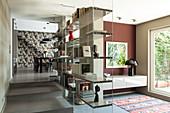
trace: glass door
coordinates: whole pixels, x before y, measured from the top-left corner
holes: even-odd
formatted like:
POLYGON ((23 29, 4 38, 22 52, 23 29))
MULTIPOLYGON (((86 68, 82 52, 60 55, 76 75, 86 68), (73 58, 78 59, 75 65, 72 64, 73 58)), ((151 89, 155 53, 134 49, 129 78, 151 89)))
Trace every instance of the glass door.
POLYGON ((168 28, 164 28, 156 30, 152 30, 151 33, 151 44, 152 42, 151 49, 151 62, 151 91, 158 92, 160 94, 168 94, 166 95, 170 96, 170 27, 166 27, 168 28))

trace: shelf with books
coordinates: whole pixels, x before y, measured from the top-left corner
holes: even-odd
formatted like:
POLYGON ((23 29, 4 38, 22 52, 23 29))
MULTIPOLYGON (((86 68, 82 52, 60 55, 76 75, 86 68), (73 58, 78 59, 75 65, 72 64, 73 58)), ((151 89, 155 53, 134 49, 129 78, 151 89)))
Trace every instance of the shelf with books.
POLYGON ((84 27, 92 23, 94 22, 92 21, 95 21, 103 17, 111 12, 112 12, 112 10, 99 8, 95 7, 90 7, 90 9, 82 16, 81 16, 74 21, 69 25, 57 33, 55 34, 57 35, 53 36, 53 38, 60 37, 64 37, 68 35, 69 34, 68 31, 69 30, 75 31, 84 27), (76 26, 76 28, 74 29, 71 28, 74 26, 76 26), (93 15, 94 13, 94 17, 93 19, 93 15))
POLYGON ((68 27, 73 26, 71 25, 75 25, 78 29, 80 29, 90 24, 99 19, 103 17, 111 12, 112 12, 112 10, 99 8, 95 7, 90 7, 88 11, 83 15, 78 18, 74 21, 73 20, 73 24, 72 22, 68 27), (94 17, 93 15, 94 13, 94 17))

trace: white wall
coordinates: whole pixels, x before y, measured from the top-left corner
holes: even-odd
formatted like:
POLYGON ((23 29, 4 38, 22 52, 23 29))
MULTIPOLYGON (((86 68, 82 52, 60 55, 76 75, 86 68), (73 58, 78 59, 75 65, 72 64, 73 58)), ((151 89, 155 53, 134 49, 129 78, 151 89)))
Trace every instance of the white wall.
POLYGON ((9 47, 11 40, 10 42, 11 37, 10 39, 11 33, 10 18, 10 14, 8 5, 6 1, 7 0, 0 0, 0 113, 4 107, 5 103, 5 96, 8 89, 10 76, 10 64, 9 59, 10 61, 9 47))
MULTIPOLYGON (((168 16, 163 18, 162 18, 151 21, 141 24, 137 25, 136 28, 136 60, 137 60, 139 64, 136 68, 136 73, 139 74, 148 75, 148 30, 155 28, 157 28, 165 26, 170 25, 170 16, 168 16)), ((139 91, 143 92, 144 93, 151 94, 149 95, 155 96, 159 98, 166 99, 166 100, 169 99, 163 96, 153 94, 148 92, 149 91, 145 88, 146 89, 140 89, 139 91)))
POLYGON ((137 73, 138 74, 148 74, 148 30, 155 28, 161 27, 165 26, 170 25, 170 16, 169 16, 167 17, 166 17, 152 21, 146 23, 140 24, 136 26, 136 58, 139 63, 139 66, 136 67, 137 73))
POLYGON ((58 29, 58 24, 51 23, 47 24, 47 22, 40 21, 26 20, 20 19, 16 19, 16 21, 15 30, 19 30, 32 31, 47 32, 56 32, 58 29), (44 29, 45 26, 46 29, 44 29))
MULTIPOLYGON (((97 74, 97 77, 103 78, 103 70, 104 68, 103 59, 95 59, 94 62, 94 73, 97 74)), ((94 38, 94 44, 97 45, 97 54, 98 52, 100 57, 104 56, 103 53, 104 50, 103 47, 104 49, 103 44, 103 40, 105 39, 101 38, 97 39, 94 38)), ((94 30, 103 30, 103 18, 99 19, 98 20, 94 22, 94 30)))

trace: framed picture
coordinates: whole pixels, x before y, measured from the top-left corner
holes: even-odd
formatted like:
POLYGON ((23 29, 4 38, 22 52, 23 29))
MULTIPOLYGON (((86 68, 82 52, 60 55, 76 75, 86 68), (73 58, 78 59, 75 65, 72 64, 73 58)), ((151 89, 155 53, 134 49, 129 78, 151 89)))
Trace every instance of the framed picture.
POLYGON ((127 65, 126 67, 125 63, 127 59, 127 43, 121 42, 106 42, 106 57, 112 57, 112 59, 106 59, 106 68, 127 68, 127 65))
POLYGON ((91 57, 91 51, 90 46, 82 46, 82 49, 83 57, 91 57))
POLYGON ((84 74, 86 72, 90 72, 90 64, 83 63, 81 64, 80 64, 82 68, 82 73, 80 74, 84 74))
POLYGON ((90 87, 91 83, 86 81, 82 82, 79 83, 80 87, 80 91, 86 91, 92 89, 90 88, 91 86, 90 87))

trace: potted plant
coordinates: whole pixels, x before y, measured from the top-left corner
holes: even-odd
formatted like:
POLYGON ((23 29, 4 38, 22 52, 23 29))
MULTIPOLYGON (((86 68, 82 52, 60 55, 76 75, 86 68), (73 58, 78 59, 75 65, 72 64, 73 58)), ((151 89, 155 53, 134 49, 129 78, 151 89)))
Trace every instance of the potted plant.
POLYGON ((156 82, 155 87, 157 88, 161 88, 168 87, 169 86, 169 82, 166 75, 162 74, 162 75, 157 76, 159 75, 155 76, 156 78, 156 82))

